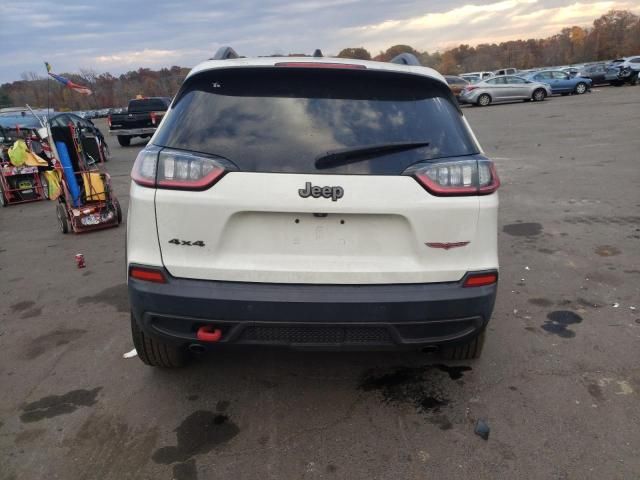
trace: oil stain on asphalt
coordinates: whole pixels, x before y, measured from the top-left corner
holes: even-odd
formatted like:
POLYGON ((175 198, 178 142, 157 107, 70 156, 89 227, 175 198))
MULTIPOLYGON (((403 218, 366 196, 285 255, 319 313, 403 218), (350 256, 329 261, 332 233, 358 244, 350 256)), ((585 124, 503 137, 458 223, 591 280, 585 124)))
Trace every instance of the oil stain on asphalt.
POLYGON ((539 223, 515 223, 503 226, 503 232, 513 236, 535 236, 539 235, 542 231, 542 225, 539 223))
POLYGON ((26 310, 34 306, 36 302, 30 301, 22 301, 11 305, 10 307, 12 311, 13 312, 17 312, 26 310))
POLYGON ((560 310, 549 313, 545 322, 541 328, 549 333, 555 334, 563 338, 571 338, 575 337, 575 332, 567 327, 570 325, 577 324, 582 322, 582 317, 571 311, 565 310, 560 310))
POLYGON ((62 395, 53 395, 44 397, 39 400, 27 404, 22 408, 23 412, 20 417, 21 421, 25 423, 36 422, 46 418, 50 418, 65 414, 70 414, 82 406, 88 407, 93 406, 97 401, 97 395, 103 387, 98 387, 91 390, 80 389, 71 391, 62 395))
POLYGON ((123 283, 106 289, 94 295, 82 297, 77 300, 77 305, 95 304, 100 303, 114 306, 119 312, 129 312, 129 302, 128 298, 127 285, 123 283))
MULTIPOLYGON (((366 392, 378 392, 381 396, 384 403, 394 405, 409 403, 421 414, 439 414, 442 408, 448 405, 450 401, 440 383, 438 376, 431 374, 436 370, 444 371, 452 379, 460 379, 471 367, 462 366, 450 367, 443 365, 427 365, 419 367, 397 367, 387 372, 381 372, 370 371, 366 372, 360 382, 359 389, 366 392)), ((451 428, 450 422, 443 416, 434 415, 430 419, 442 429, 451 428)))
POLYGON ((537 306, 545 307, 549 307, 553 305, 553 303, 551 300, 544 298, 532 298, 530 299, 529 300, 529 304, 530 303, 537 306))
POLYGON ((79 338, 86 333, 86 330, 80 329, 57 329, 35 338, 30 341, 25 353, 25 358, 29 360, 35 359, 47 351, 56 347, 65 345, 79 338))
POLYGON ((458 380, 464 376, 464 372, 473 370, 468 366, 449 366, 442 364, 437 364, 432 366, 443 372, 447 373, 452 380, 458 380))
POLYGON ((22 319, 32 318, 41 316, 42 312, 42 308, 40 307, 36 307, 38 308, 33 308, 24 312, 20 317, 22 319))
POLYGON ((170 464, 178 462, 185 463, 195 455, 209 452, 215 448, 228 442, 240 432, 239 427, 224 414, 201 410, 193 413, 186 418, 176 430, 177 445, 173 446, 162 447, 153 453, 152 458, 156 463, 165 464, 170 464))

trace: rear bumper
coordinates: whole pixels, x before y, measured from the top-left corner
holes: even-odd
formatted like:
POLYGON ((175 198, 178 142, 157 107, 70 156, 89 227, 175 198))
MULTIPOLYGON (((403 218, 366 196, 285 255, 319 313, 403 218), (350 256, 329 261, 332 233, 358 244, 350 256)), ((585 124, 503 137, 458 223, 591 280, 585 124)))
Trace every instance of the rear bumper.
POLYGON ((477 99, 477 98, 472 95, 464 96, 466 95, 461 94, 458 98, 459 103, 464 104, 471 104, 476 103, 477 99))
POLYGON ((183 344, 200 343, 195 335, 199 327, 210 325, 222 330, 222 339, 214 345, 236 344, 289 346, 295 348, 335 348, 339 349, 417 347, 464 341, 480 333, 489 321, 495 301, 497 284, 470 288, 463 287, 464 277, 460 282, 428 284, 348 285, 270 284, 192 280, 173 278, 167 274, 167 284, 157 284, 129 278, 128 288, 132 313, 145 333, 183 344))
POLYGON ((144 128, 125 129, 121 129, 109 130, 109 134, 113 136, 131 136, 150 135, 154 134, 157 128, 158 127, 146 127, 144 128))

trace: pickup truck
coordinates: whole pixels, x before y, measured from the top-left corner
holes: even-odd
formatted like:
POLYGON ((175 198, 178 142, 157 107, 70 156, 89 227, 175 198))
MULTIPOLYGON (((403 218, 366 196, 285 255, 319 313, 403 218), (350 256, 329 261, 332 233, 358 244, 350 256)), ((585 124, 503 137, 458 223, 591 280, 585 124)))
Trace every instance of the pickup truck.
POLYGON ((149 97, 145 98, 139 98, 130 100, 126 113, 118 114, 112 114, 108 116, 109 130, 110 135, 116 135, 120 146, 129 146, 132 137, 137 137, 146 138, 152 136, 169 106, 172 99, 166 97, 149 97))

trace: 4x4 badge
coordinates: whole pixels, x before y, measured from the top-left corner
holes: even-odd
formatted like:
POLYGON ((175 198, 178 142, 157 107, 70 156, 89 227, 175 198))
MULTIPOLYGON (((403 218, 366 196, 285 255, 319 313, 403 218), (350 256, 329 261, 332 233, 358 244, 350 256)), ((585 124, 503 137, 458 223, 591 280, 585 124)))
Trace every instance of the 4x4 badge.
POLYGON ((324 197, 325 198, 330 198, 334 201, 336 201, 344 196, 344 189, 339 186, 326 186, 322 187, 316 186, 312 186, 311 182, 306 182, 305 188, 298 190, 299 195, 303 198, 313 197, 314 198, 324 197))

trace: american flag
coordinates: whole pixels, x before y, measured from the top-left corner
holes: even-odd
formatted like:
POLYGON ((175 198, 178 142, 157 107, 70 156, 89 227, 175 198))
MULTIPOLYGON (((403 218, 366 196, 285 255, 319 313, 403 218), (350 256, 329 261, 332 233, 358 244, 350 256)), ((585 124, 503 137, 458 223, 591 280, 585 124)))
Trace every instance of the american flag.
POLYGON ((57 81, 66 87, 75 91, 81 94, 87 95, 91 95, 92 91, 88 88, 81 85, 77 84, 66 78, 51 72, 51 65, 46 61, 45 64, 48 74, 57 81))

